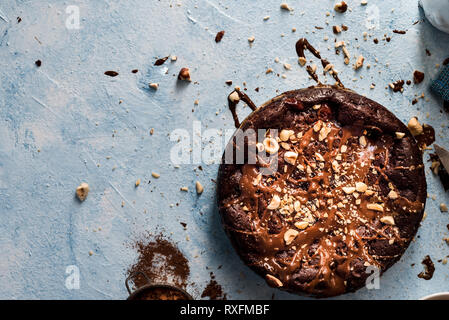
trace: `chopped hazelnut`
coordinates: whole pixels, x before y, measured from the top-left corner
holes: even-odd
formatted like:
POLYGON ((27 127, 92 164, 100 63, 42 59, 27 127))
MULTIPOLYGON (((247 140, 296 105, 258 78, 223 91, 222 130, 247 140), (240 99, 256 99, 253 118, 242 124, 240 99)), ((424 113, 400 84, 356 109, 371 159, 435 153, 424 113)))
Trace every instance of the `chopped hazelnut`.
POLYGON ((278 195, 274 195, 272 199, 266 209, 273 210, 277 209, 280 205, 281 201, 279 196, 278 195))
POLYGON ((199 193, 199 195, 203 193, 204 189, 202 185, 199 181, 196 181, 196 190, 198 195, 199 193))
POLYGON ((297 230, 293 229, 288 229, 284 234, 284 240, 286 244, 286 245, 290 245, 297 236, 300 233, 297 230))
POLYGON ((267 274, 266 276, 266 280, 268 284, 274 287, 282 287, 283 285, 283 283, 277 278, 271 275, 267 274))
POLYGON ((393 217, 391 216, 383 216, 385 217, 381 217, 380 220, 382 223, 390 225, 395 225, 395 222, 393 217))
POLYGON ((288 163, 292 165, 295 165, 298 154, 296 152, 288 151, 284 153, 284 160, 288 163))
POLYGON ((373 204, 367 204, 367 209, 375 211, 378 211, 383 212, 383 206, 379 204, 375 203, 371 203, 373 204))
POLYGON ((79 200, 82 202, 87 198, 88 194, 90 189, 88 184, 83 182, 78 186, 76 190, 76 194, 79 200))
POLYGON ((264 139, 263 144, 265 148, 266 151, 270 154, 275 154, 279 149, 279 145, 276 139, 267 137, 267 138, 264 139))
POLYGON ((408 125, 408 127, 413 136, 417 136, 423 133, 423 128, 421 124, 418 121, 417 117, 412 117, 409 122, 408 125))

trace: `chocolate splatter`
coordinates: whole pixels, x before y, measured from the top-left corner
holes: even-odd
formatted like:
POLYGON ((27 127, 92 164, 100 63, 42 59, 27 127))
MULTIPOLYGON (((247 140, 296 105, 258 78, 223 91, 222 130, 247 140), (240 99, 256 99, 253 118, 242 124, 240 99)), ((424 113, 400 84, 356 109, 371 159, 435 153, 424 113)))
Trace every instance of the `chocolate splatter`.
POLYGON ((429 255, 428 255, 423 259, 422 263, 424 267, 424 271, 418 274, 418 277, 426 280, 430 280, 433 276, 435 269, 434 264, 431 259, 429 255))
POLYGON ((154 64, 155 66, 159 66, 164 64, 169 57, 170 56, 167 56, 156 60, 154 64))
POLYGON ((216 35, 215 40, 216 43, 219 43, 222 39, 225 33, 225 31, 221 30, 223 31, 219 31, 216 35))
POLYGON ((413 79, 415 84, 417 84, 421 83, 424 79, 425 76, 424 73, 417 70, 415 70, 413 74, 413 79))
POLYGON ((106 71, 104 74, 111 77, 116 77, 119 73, 115 71, 106 71))
MULTIPOLYGON (((136 249, 138 253, 138 257, 137 262, 128 269, 127 274, 131 275, 138 271, 143 272, 147 275, 151 282, 156 284, 167 283, 183 288, 186 287, 190 271, 189 263, 180 250, 172 243, 160 234, 156 236, 150 235, 136 242, 131 246, 136 249)), ((137 288, 142 286, 147 283, 146 279, 140 276, 135 276, 132 279, 137 288)))
POLYGON ((223 292, 222 286, 218 284, 215 279, 215 276, 211 271, 210 276, 211 280, 203 291, 201 298, 209 297, 211 301, 212 300, 227 300, 227 294, 223 292))

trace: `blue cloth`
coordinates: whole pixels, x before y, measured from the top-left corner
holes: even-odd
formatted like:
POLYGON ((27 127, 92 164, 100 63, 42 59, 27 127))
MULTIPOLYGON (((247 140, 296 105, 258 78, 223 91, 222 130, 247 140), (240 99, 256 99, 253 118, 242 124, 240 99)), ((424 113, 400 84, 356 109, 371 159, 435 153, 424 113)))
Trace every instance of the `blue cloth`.
POLYGON ((448 101, 449 101, 449 63, 448 65, 444 67, 443 71, 442 71, 437 79, 433 81, 432 86, 431 84, 431 89, 442 96, 443 100, 448 101))

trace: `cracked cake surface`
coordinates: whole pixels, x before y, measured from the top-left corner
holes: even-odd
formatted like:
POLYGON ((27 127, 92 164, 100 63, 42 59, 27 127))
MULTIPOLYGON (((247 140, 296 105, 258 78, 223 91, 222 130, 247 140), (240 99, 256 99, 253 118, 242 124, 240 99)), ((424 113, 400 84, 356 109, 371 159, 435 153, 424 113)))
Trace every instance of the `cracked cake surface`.
POLYGON ((233 162, 223 161, 219 170, 217 194, 220 214, 225 229, 239 255, 246 264, 266 279, 269 285, 296 293, 304 293, 320 297, 334 296, 361 288, 374 269, 384 272, 401 257, 415 234, 422 218, 426 197, 426 184, 421 152, 406 126, 384 107, 373 101, 350 91, 332 87, 313 87, 284 93, 265 104, 247 117, 240 127, 243 132, 253 129, 258 134, 255 140, 245 139, 239 144, 235 135, 228 144, 227 151, 233 151, 233 162), (248 150, 239 164, 235 155, 241 149, 248 150))

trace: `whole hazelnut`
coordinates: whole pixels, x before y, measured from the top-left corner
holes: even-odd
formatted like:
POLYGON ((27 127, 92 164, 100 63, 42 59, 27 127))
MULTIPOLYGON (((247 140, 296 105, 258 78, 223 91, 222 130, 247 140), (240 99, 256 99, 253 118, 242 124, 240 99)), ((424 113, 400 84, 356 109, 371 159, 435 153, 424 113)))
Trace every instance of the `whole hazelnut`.
POLYGON ((191 81, 189 68, 182 68, 179 73, 178 76, 178 80, 180 80, 191 81))

